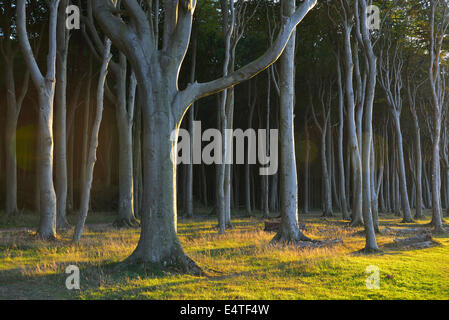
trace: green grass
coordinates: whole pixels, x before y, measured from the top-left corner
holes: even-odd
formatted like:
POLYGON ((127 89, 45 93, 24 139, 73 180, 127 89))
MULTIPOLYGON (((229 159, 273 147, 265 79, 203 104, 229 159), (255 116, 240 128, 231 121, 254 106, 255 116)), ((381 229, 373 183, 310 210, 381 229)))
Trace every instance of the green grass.
MULTIPOLYGON (((73 230, 61 233, 57 242, 47 243, 34 239, 31 231, 20 227, 36 225, 36 217, 26 214, 14 220, 0 219, 0 299, 449 299, 449 234, 436 235, 435 239, 439 244, 430 248, 415 250, 390 246, 397 235, 385 232, 377 237, 382 254, 366 255, 357 252, 364 247, 364 237, 360 228, 349 228, 340 218, 322 219, 316 215, 300 216, 308 229, 305 234, 316 239, 342 239, 345 244, 325 248, 303 249, 293 246, 274 246, 268 245, 275 233, 263 231, 263 220, 256 217, 251 218, 235 215, 234 228, 223 235, 217 234, 215 219, 207 218, 179 221, 178 231, 185 250, 206 272, 206 276, 198 277, 167 272, 160 270, 148 275, 128 269, 117 271, 115 266, 132 252, 138 240, 139 230, 133 229, 117 230, 109 226, 115 216, 103 214, 94 214, 89 217, 87 229, 80 244, 74 245, 70 243, 73 230), (68 291, 65 287, 65 267, 71 264, 79 265, 81 275, 81 290, 68 291), (380 271, 380 290, 370 290, 365 287, 367 275, 365 271, 368 265, 378 266, 380 271), (5 232, 5 228, 16 228, 11 231, 5 232)), ((402 227, 421 225, 430 221, 423 221, 413 224, 400 224, 400 218, 382 215, 381 226, 402 227)))

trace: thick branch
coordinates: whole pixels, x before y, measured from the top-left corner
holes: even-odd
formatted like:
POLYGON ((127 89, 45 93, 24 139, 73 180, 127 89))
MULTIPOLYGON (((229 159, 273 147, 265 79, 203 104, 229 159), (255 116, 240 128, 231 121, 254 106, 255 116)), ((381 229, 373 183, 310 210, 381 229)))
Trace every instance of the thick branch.
POLYGON ((205 83, 193 83, 180 93, 181 98, 189 105, 196 100, 223 90, 253 77, 264 70, 276 61, 282 53, 289 39, 291 34, 295 28, 312 8, 316 5, 317 0, 306 0, 285 22, 282 26, 276 40, 266 53, 259 58, 227 76, 205 83))

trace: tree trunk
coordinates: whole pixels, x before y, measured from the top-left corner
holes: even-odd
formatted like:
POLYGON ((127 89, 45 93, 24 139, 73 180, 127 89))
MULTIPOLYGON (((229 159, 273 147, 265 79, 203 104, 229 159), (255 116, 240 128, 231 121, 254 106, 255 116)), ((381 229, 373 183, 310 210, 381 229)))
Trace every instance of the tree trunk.
POLYGON ((369 37, 369 33, 367 29, 366 4, 365 0, 356 0, 356 17, 359 13, 357 7, 357 1, 360 1, 361 6, 360 23, 363 39, 365 52, 368 62, 369 69, 365 100, 364 129, 362 157, 363 188, 363 217, 365 228, 365 233, 366 241, 364 251, 367 252, 378 251, 373 222, 371 208, 371 188, 370 183, 371 179, 370 174, 370 157, 372 138, 372 112, 374 100, 376 81, 376 58, 373 51, 371 41, 369 37))
POLYGON ((118 216, 114 223, 115 227, 121 227, 126 226, 133 227, 138 224, 134 216, 133 199, 133 152, 132 129, 132 122, 130 126, 127 118, 118 120, 119 148, 120 146, 119 159, 119 197, 118 216))
POLYGON ((33 82, 38 92, 39 98, 39 114, 38 118, 39 134, 39 157, 40 207, 40 220, 37 234, 43 239, 54 239, 56 236, 56 197, 54 189, 53 180, 53 104, 55 88, 56 39, 57 19, 59 0, 53 0, 49 2, 50 11, 49 22, 49 46, 47 60, 47 70, 45 78, 39 68, 30 45, 26 29, 26 17, 25 0, 18 0, 17 5, 17 30, 19 39, 19 43, 33 82))
POLYGON ((399 168, 399 175, 400 179, 399 184, 401 195, 403 214, 403 218, 402 223, 408 223, 413 221, 411 217, 410 207, 409 203, 406 178, 405 165, 403 150, 402 134, 400 124, 399 114, 395 112, 393 116, 396 130, 397 147, 399 168))
POLYGON ((348 112, 347 116, 348 122, 348 143, 350 151, 353 172, 352 179, 353 177, 352 189, 353 193, 352 198, 352 205, 351 226, 358 226, 362 224, 362 177, 360 153, 358 145, 354 111, 355 113, 355 108, 353 84, 353 73, 354 67, 351 49, 351 27, 348 22, 345 27, 345 55, 346 61, 345 65, 346 69, 346 86, 345 84, 348 107, 348 112))
POLYGON ((349 213, 347 207, 347 203, 345 185, 345 172, 343 154, 343 146, 344 130, 343 132, 344 124, 344 114, 343 110, 344 106, 344 97, 342 85, 341 66, 340 55, 337 55, 337 73, 339 100, 339 122, 338 145, 338 165, 340 181, 339 187, 340 191, 340 203, 342 214, 343 219, 348 220, 350 219, 349 213))
POLYGON ((54 180, 57 204, 56 202, 57 211, 56 214, 57 220, 56 224, 58 228, 66 228, 68 224, 66 216, 67 204, 67 136, 66 129, 67 113, 67 99, 66 95, 67 85, 67 61, 69 40, 69 36, 65 25, 66 15, 65 11, 68 4, 68 0, 61 0, 60 6, 58 12, 57 39, 57 46, 56 67, 57 77, 55 96, 55 147, 54 162, 55 178, 54 180))
MULTIPOLYGON (((279 139, 280 145, 280 176, 281 214, 280 229, 271 242, 293 242, 310 239, 303 234, 299 229, 298 225, 297 178, 295 153, 293 116, 294 110, 294 69, 295 39, 296 31, 293 31, 287 44, 283 54, 280 59, 280 118, 279 125, 280 135, 279 139)), ((295 0, 285 0, 281 2, 281 15, 291 15, 295 7, 295 0)))
POLYGON ((89 147, 85 172, 86 173, 85 180, 85 185, 81 192, 80 212, 74 233, 73 240, 75 242, 79 242, 83 232, 89 208, 89 201, 93 178, 94 169, 96 161, 96 155, 98 144, 99 131, 103 113, 104 89, 107 73, 108 65, 111 58, 110 52, 111 48, 111 41, 107 38, 103 56, 103 63, 100 71, 97 90, 97 108, 95 117, 91 132, 91 136, 89 140, 89 147))
POLYGON ((416 208, 415 219, 423 219, 423 215, 422 211, 423 205, 423 201, 422 178, 422 158, 421 141, 420 130, 418 120, 416 113, 412 113, 414 119, 415 137, 415 147, 416 165, 415 170, 416 168, 416 208))
MULTIPOLYGON (((193 151, 194 153, 192 143, 190 145, 190 161, 187 165, 186 190, 185 189, 186 197, 184 212, 186 217, 193 217, 193 151)), ((192 27, 191 46, 191 60, 190 79, 190 83, 194 83, 195 79, 196 67, 197 51, 198 28, 195 23, 192 27)), ((194 122, 195 110, 195 104, 193 103, 190 108, 189 115, 189 131, 192 137, 193 135, 194 122)))
MULTIPOLYGON (((162 266, 175 265, 184 272, 200 274, 201 270, 194 262, 185 255, 176 233, 176 162, 172 163, 171 154, 176 161, 177 140, 178 130, 172 137, 172 130, 179 128, 184 114, 192 103, 200 98, 218 92, 250 78, 263 70, 275 61, 283 51, 292 31, 308 12, 316 4, 316 0, 306 0, 290 18, 286 19, 273 46, 260 58, 232 73, 219 79, 203 83, 195 83, 180 91, 178 87, 178 75, 189 41, 193 13, 195 8, 196 1, 175 1, 173 6, 167 6, 162 50, 158 50, 158 41, 154 41, 154 33, 149 26, 148 18, 141 8, 133 1, 124 1, 124 5, 133 14, 129 16, 131 24, 125 24, 117 15, 117 10, 106 0, 98 0, 93 2, 97 19, 105 32, 119 49, 126 54, 136 74, 139 86, 139 91, 143 96, 143 171, 144 187, 141 236, 137 248, 126 261, 130 263, 141 263, 162 266), (139 35, 136 30, 128 25, 136 25, 139 35)), ((288 151, 293 154, 294 147, 288 151)))

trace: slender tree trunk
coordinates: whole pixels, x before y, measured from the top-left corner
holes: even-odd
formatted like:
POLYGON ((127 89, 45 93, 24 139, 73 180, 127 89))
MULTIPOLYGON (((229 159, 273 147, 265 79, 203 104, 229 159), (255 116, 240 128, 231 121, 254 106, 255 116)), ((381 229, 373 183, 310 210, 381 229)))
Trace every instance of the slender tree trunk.
POLYGON ((344 97, 342 85, 341 66, 340 55, 337 55, 337 79, 339 99, 339 121, 338 144, 338 165, 340 181, 339 187, 340 193, 340 203, 342 214, 343 219, 347 220, 351 219, 347 208, 347 203, 345 185, 345 172, 343 156, 344 120, 344 114, 343 110, 344 106, 344 97))
MULTIPOLYGON (((281 215, 280 230, 272 240, 272 242, 292 242, 310 239, 303 234, 299 229, 298 225, 297 178, 295 153, 293 120, 294 104, 294 70, 295 36, 296 32, 293 31, 280 59, 280 119, 279 124, 280 136, 279 140, 280 144, 280 185, 281 207, 281 215)), ((281 2, 281 15, 285 15, 289 16, 294 11, 295 5, 295 0, 285 0, 281 2)))
POLYGON ((412 112, 413 117, 414 121, 415 137, 415 146, 416 168, 415 166, 416 172, 416 208, 415 219, 423 219, 422 207, 423 209, 423 201, 422 178, 422 161, 421 140, 420 131, 417 114, 412 112))
POLYGON ((310 180, 310 176, 309 178, 310 172, 310 137, 308 123, 308 111, 305 116, 304 126, 305 136, 305 150, 304 173, 304 193, 303 208, 304 214, 308 214, 309 212, 309 200, 310 180))
POLYGON ((409 202, 407 188, 405 165, 403 150, 402 134, 400 124, 399 114, 395 113, 393 116, 396 130, 397 147, 398 157, 399 171, 399 175, 400 179, 399 184, 401 195, 403 214, 403 218, 402 222, 407 223, 412 222, 409 202))
MULTIPOLYGON (((190 162, 187 166, 186 189, 185 191, 186 195, 186 200, 184 210, 184 214, 188 217, 193 217, 193 151, 194 153, 192 144, 190 144, 190 162)), ((196 70, 197 49, 198 28, 194 22, 192 27, 191 46, 191 62, 190 79, 190 83, 194 83, 196 70)), ((192 137, 193 135, 193 126, 195 111, 195 105, 194 103, 190 106, 189 115, 189 131, 192 137)))
POLYGON ((348 122, 348 143, 350 151, 353 171, 352 179, 353 177, 352 189, 353 193, 352 198, 352 205, 351 226, 357 226, 362 224, 362 177, 360 153, 358 145, 354 111, 355 113, 355 108, 353 84, 353 73, 354 67, 351 49, 351 42, 350 38, 351 32, 351 27, 348 22, 345 26, 345 53, 346 61, 345 65, 346 69, 346 83, 345 87, 348 106, 348 112, 347 116, 348 122))
POLYGON ((66 95, 67 87, 67 61, 69 40, 69 36, 65 25, 66 15, 65 11, 68 4, 68 0, 61 0, 60 6, 58 11, 57 40, 57 53, 56 64, 57 80, 56 84, 55 101, 55 148, 54 163, 55 177, 54 182, 57 202, 56 203, 57 210, 56 214, 57 218, 57 228, 66 228, 68 224, 66 216, 67 204, 67 187, 68 183, 67 176, 67 136, 66 129, 67 113, 67 99, 66 95))
MULTIPOLYGON (((365 53, 368 60, 369 70, 366 96, 365 99, 364 122, 364 129, 362 157, 363 175, 363 217, 364 221, 366 242, 364 250, 367 252, 378 251, 373 222, 371 208, 370 165, 370 157, 372 138, 372 112, 374 100, 376 81, 376 58, 373 51, 371 42, 367 28, 366 17, 365 13, 367 12, 365 0, 355 0, 360 2, 361 6, 360 7, 362 14, 360 14, 360 25, 362 32, 363 39, 365 47, 365 53)), ((357 5, 356 6, 356 15, 358 14, 357 5)))
POLYGON ((39 109, 38 124, 39 128, 40 166, 39 170, 40 194, 40 219, 38 231, 38 235, 44 239, 54 239, 56 236, 56 197, 53 182, 53 103, 55 90, 56 46, 57 12, 58 12, 59 0, 51 0, 49 3, 50 12, 49 21, 49 47, 47 59, 47 71, 45 76, 41 73, 34 56, 28 38, 26 27, 26 19, 25 0, 18 0, 16 9, 17 15, 17 27, 20 46, 27 65, 30 71, 33 82, 38 92, 39 109))
MULTIPOLYGON (((256 103, 257 92, 256 81, 248 81, 248 97, 249 101, 248 105, 249 109, 248 124, 248 128, 252 127, 253 116, 256 103), (251 102, 251 84, 254 83, 254 95, 251 102)), ((251 191, 250 172, 250 168, 249 157, 247 157, 247 161, 245 163, 245 203, 246 211, 249 215, 252 211, 251 202, 251 191)))
POLYGON ((86 175, 87 161, 88 147, 89 129, 90 125, 89 122, 90 114, 91 94, 92 76, 93 78, 92 67, 92 58, 90 55, 89 60, 89 64, 88 79, 86 89, 86 94, 84 110, 83 127, 82 139, 81 154, 81 169, 80 171, 81 175, 79 181, 79 191, 83 190, 86 184, 86 175))
POLYGON ((89 146, 88 155, 85 172, 86 173, 85 180, 86 184, 82 190, 79 217, 75 229, 73 239, 74 242, 79 242, 81 238, 83 231, 89 208, 89 201, 92 184, 94 169, 96 161, 96 155, 98 144, 99 131, 103 113, 104 91, 104 87, 106 79, 108 66, 111 56, 110 52, 111 48, 111 42, 108 38, 105 42, 105 50, 103 56, 103 64, 102 64, 99 76, 97 92, 97 108, 89 142, 89 146))

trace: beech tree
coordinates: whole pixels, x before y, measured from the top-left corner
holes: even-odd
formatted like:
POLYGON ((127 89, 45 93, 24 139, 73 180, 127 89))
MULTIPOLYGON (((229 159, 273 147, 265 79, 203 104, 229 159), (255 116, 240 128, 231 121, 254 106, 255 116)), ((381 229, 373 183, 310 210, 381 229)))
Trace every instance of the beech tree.
POLYGON ((397 46, 391 49, 391 41, 387 41, 385 46, 381 50, 379 61, 379 83, 385 92, 390 109, 390 111, 394 121, 395 132, 398 156, 399 172, 400 179, 399 183, 401 194, 403 213, 403 222, 406 223, 412 222, 409 200, 407 189, 406 173, 403 146, 402 130, 401 129, 400 117, 402 109, 402 90, 403 84, 402 77, 403 57, 397 46))
POLYGON ((58 9, 60 2, 59 0, 51 0, 48 2, 49 10, 49 46, 47 58, 47 68, 45 76, 41 73, 30 44, 26 28, 26 11, 25 4, 26 0, 17 0, 17 31, 19 39, 19 43, 27 66, 30 70, 31 78, 39 95, 39 118, 38 122, 39 134, 39 176, 40 198, 40 221, 38 231, 38 235, 44 239, 51 239, 56 237, 56 197, 53 182, 53 115, 53 103, 55 91, 56 61, 56 41, 57 19, 58 9))
POLYGON ((86 166, 85 171, 85 182, 86 184, 82 190, 79 214, 73 237, 73 241, 76 242, 80 241, 83 231, 89 208, 89 203, 93 177, 94 168, 96 161, 96 155, 98 144, 98 137, 103 114, 104 94, 104 87, 109 63, 112 57, 110 53, 111 49, 111 43, 109 39, 105 39, 103 58, 103 62, 101 66, 99 75, 96 100, 97 107, 89 141, 89 145, 87 157, 87 161, 84 165, 86 166))
POLYGON ((444 38, 449 27, 449 3, 445 0, 430 0, 429 17, 430 22, 429 25, 429 66, 428 73, 431 92, 431 102, 433 109, 434 122, 432 160, 432 219, 431 223, 438 232, 442 231, 442 217, 441 200, 440 155, 441 123, 442 111, 445 95, 445 79, 443 73, 443 69, 441 65, 441 50, 444 38), (436 18, 436 11, 441 15, 439 19, 436 18))
POLYGON ((332 97, 332 82, 328 85, 320 78, 319 83, 318 95, 320 99, 322 122, 320 123, 316 115, 315 108, 313 104, 313 92, 310 88, 309 96, 312 114, 316 126, 319 130, 321 135, 321 162, 323 186, 323 216, 333 216, 332 209, 331 180, 330 182, 328 159, 328 154, 326 150, 328 132, 330 125, 330 120, 332 97))
POLYGON ((196 5, 196 0, 185 1, 167 0, 163 2, 165 15, 161 47, 155 34, 156 26, 152 10, 147 15, 136 0, 122 0, 123 8, 116 9, 108 0, 94 1, 94 13, 102 29, 116 47, 125 54, 136 73, 136 78, 143 101, 142 107, 143 125, 143 187, 142 226, 141 235, 137 247, 131 256, 127 259, 127 263, 138 263, 175 264, 185 271, 200 274, 200 269, 184 252, 176 234, 176 168, 170 159, 176 149, 177 134, 171 141, 172 131, 178 129, 184 114, 191 104, 200 98, 220 91, 252 77, 274 62, 282 52, 295 27, 316 4, 316 0, 305 0, 296 11, 285 20, 276 40, 271 48, 259 59, 221 78, 203 83, 193 83, 181 91, 178 86, 179 71, 189 44, 193 15, 196 5), (126 22, 119 16, 126 12, 127 17, 126 22))
MULTIPOLYGON (((135 218, 133 204, 133 147, 132 134, 136 96, 137 82, 134 72, 129 70, 128 62, 125 56, 122 52, 118 52, 118 61, 111 60, 108 65, 110 71, 115 81, 113 91, 106 86, 105 91, 105 95, 115 105, 117 126, 119 134, 119 146, 121 151, 119 154, 119 195, 118 216, 114 223, 116 227, 130 226, 132 227, 139 224, 135 218)), ((87 1, 87 16, 82 16, 83 26, 83 35, 87 42, 91 52, 98 61, 103 62, 104 44, 99 35, 95 25, 92 8, 92 1, 87 1)), ((86 141, 82 152, 86 153, 86 141)))
MULTIPOLYGON (((279 148, 280 158, 280 202, 281 218, 279 231, 272 240, 272 242, 286 242, 309 241, 311 240, 300 231, 298 224, 298 194, 297 189, 298 185, 297 180, 295 152, 293 123, 294 103, 294 73, 295 31, 293 31, 282 56, 280 62, 280 76, 279 80, 280 90, 280 103, 279 138, 280 144, 279 148)), ((292 16, 296 13, 294 0, 283 0, 281 3, 281 17, 292 16)))
POLYGON ((56 73, 55 102, 55 144, 54 163, 55 177, 54 181, 55 185, 57 213, 57 228, 63 228, 68 226, 66 215, 67 203, 67 187, 68 183, 67 176, 67 64, 69 40, 69 30, 66 26, 66 10, 69 0, 61 0, 58 12, 56 38, 57 43, 56 66, 56 73))

